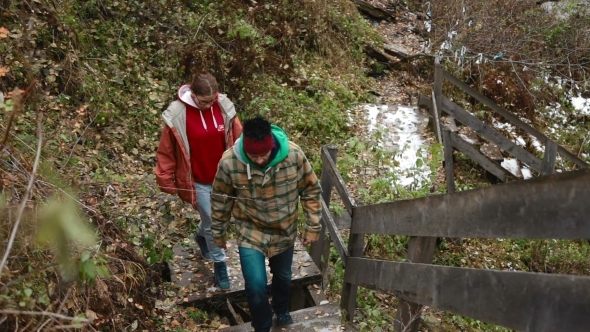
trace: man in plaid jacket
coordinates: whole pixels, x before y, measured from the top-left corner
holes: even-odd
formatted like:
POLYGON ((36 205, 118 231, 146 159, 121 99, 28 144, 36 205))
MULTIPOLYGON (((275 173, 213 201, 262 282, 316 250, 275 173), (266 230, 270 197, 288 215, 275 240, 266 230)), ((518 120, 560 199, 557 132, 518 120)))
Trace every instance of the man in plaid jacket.
POLYGON ((232 213, 235 221, 240 260, 254 331, 271 331, 273 310, 277 316, 276 325, 283 326, 291 324, 292 320, 288 310, 290 299, 291 269, 295 241, 297 234, 298 206, 301 201, 306 221, 301 239, 302 245, 307 245, 317 240, 320 231, 321 205, 321 189, 316 175, 300 147, 288 140, 286 133, 280 128, 271 124, 263 118, 257 117, 244 122, 242 136, 235 143, 234 147, 226 151, 221 158, 212 188, 212 232, 216 244, 221 247, 225 247, 228 226, 232 213), (267 282, 265 264, 265 256, 269 257, 269 263, 272 275, 272 309, 267 296, 266 289, 267 282))

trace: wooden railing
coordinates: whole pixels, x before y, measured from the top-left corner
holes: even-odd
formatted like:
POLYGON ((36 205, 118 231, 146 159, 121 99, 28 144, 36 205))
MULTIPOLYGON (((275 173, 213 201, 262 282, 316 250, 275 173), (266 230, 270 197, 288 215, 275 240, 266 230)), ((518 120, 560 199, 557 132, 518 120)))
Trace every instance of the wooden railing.
POLYGON ((502 149, 541 174, 549 174, 553 173, 558 152, 565 159, 570 161, 579 168, 588 168, 588 164, 538 131, 475 90, 468 85, 444 70, 437 58, 435 64, 435 78, 432 99, 421 94, 418 101, 419 106, 428 108, 434 120, 433 128, 437 137, 442 140, 445 147, 445 156, 447 175, 447 183, 451 192, 455 191, 452 173, 452 149, 454 148, 464 153, 502 181, 515 179, 514 175, 493 160, 492 160, 455 134, 449 131, 441 124, 440 117, 444 113, 452 117, 502 149), (539 140, 545 147, 543 160, 538 158, 496 131, 491 126, 480 120, 444 96, 442 91, 444 82, 450 82, 457 88, 462 90, 517 127, 539 140))
POLYGON ((400 299, 395 324, 396 331, 417 331, 422 305, 477 319, 486 322, 522 331, 590 331, 590 277, 452 267, 431 265, 437 237, 470 238, 590 239, 590 168, 539 177, 525 181, 518 181, 467 191, 373 205, 362 205, 355 203, 335 165, 337 150, 333 147, 322 147, 322 187, 324 191, 323 236, 311 247, 311 257, 324 272, 331 239, 345 267, 344 282, 341 305, 346 311, 346 318, 353 319, 356 308, 356 293, 359 286, 391 294, 400 299), (400 235, 411 236, 406 261, 400 262, 363 258, 364 234, 400 235), (329 211, 331 188, 336 190, 351 217, 350 238, 346 245, 329 211))

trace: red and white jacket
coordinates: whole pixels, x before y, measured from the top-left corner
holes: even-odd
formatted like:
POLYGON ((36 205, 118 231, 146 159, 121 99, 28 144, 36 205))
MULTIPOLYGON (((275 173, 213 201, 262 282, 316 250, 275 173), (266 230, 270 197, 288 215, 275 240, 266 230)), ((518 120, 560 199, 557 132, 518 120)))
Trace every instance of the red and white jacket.
MULTIPOLYGON (((178 95, 179 99, 171 103, 162 115, 165 124, 162 133, 157 151, 157 163, 155 169, 156 180, 158 185, 163 192, 177 195, 183 200, 197 207, 197 201, 190 161, 190 149, 186 129, 186 106, 182 99, 182 95, 188 85, 184 85, 179 90, 178 95)), ((241 135, 242 129, 241 123, 237 117, 234 104, 223 94, 219 94, 217 100, 223 116, 225 132, 225 144, 227 149, 233 146, 235 141, 241 135)))

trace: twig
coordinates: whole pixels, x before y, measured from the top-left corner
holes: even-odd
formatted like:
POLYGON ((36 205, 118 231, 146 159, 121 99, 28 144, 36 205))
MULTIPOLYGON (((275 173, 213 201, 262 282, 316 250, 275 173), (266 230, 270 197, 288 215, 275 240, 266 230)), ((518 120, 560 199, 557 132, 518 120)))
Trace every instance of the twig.
POLYGON ((36 80, 33 80, 29 86, 28 86, 24 92, 20 93, 18 88, 15 88, 13 96, 14 106, 13 112, 10 115, 6 129, 4 137, 0 143, 0 150, 1 152, 4 148, 7 142, 9 134, 15 115, 21 111, 22 107, 22 101, 32 89, 36 85, 36 80))
POLYGON ((78 144, 89 127, 89 126, 93 124, 96 118, 97 115, 98 117, 98 112, 97 114, 93 120, 86 126, 84 130, 80 135, 72 147, 72 148, 68 157, 62 166, 63 167, 65 167, 68 163, 71 158, 77 144, 78 144))
POLYGON ((64 315, 51 312, 41 311, 22 311, 10 309, 0 309, 0 314, 22 315, 37 316, 41 316, 52 317, 60 319, 72 321, 76 321, 80 323, 89 323, 89 320, 85 318, 77 317, 66 316, 64 315))
POLYGON ((193 41, 196 37, 197 36, 202 24, 206 18, 209 14, 206 14, 201 20, 193 37, 193 41))
MULTIPOLYGON (((25 142, 13 133, 12 136, 16 139, 22 144, 28 148, 32 151, 36 151, 25 142)), ((6 131, 6 127, 3 126, 5 125, 0 124, 0 128, 6 131)))
MULTIPOLYGON (((73 287, 69 287, 57 310, 55 312, 59 314, 62 311, 65 304, 65 303, 70 296, 72 292, 73 287)), ((49 317, 46 321, 36 327, 36 328, 38 332, 50 322, 54 317, 49 317)))
POLYGON ((524 82, 521 78, 516 69, 513 61, 510 61, 510 63, 513 69, 513 71, 516 76, 524 88, 529 94, 533 99, 533 100, 537 100, 536 99, 535 95, 531 93, 524 82))
POLYGON ((13 227, 9 241, 3 258, 0 264, 0 271, 3 271, 14 242, 18 228, 32 188, 35 181, 37 169, 39 163, 42 147, 43 136, 42 133, 42 113, 38 111, 37 116, 37 128, 38 142, 37 151, 33 167, 27 187, 26 191, 22 199, 17 216, 17 218, 13 227))
POLYGON ((64 194, 69 197, 80 205, 91 212, 96 213, 94 214, 99 214, 98 211, 97 211, 86 205, 80 201, 63 189, 51 183, 40 180, 38 182, 42 183, 49 186, 53 187, 58 190, 62 192, 64 194))

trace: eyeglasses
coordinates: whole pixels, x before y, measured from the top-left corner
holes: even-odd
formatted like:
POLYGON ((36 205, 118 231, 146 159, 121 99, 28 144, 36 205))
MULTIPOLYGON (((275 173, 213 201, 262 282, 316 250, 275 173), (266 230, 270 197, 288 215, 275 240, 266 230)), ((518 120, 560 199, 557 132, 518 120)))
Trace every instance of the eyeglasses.
POLYGON ((193 92, 191 95, 194 101, 201 105, 205 106, 209 106, 214 103, 217 99, 217 97, 214 98, 210 100, 202 100, 197 97, 193 92))

